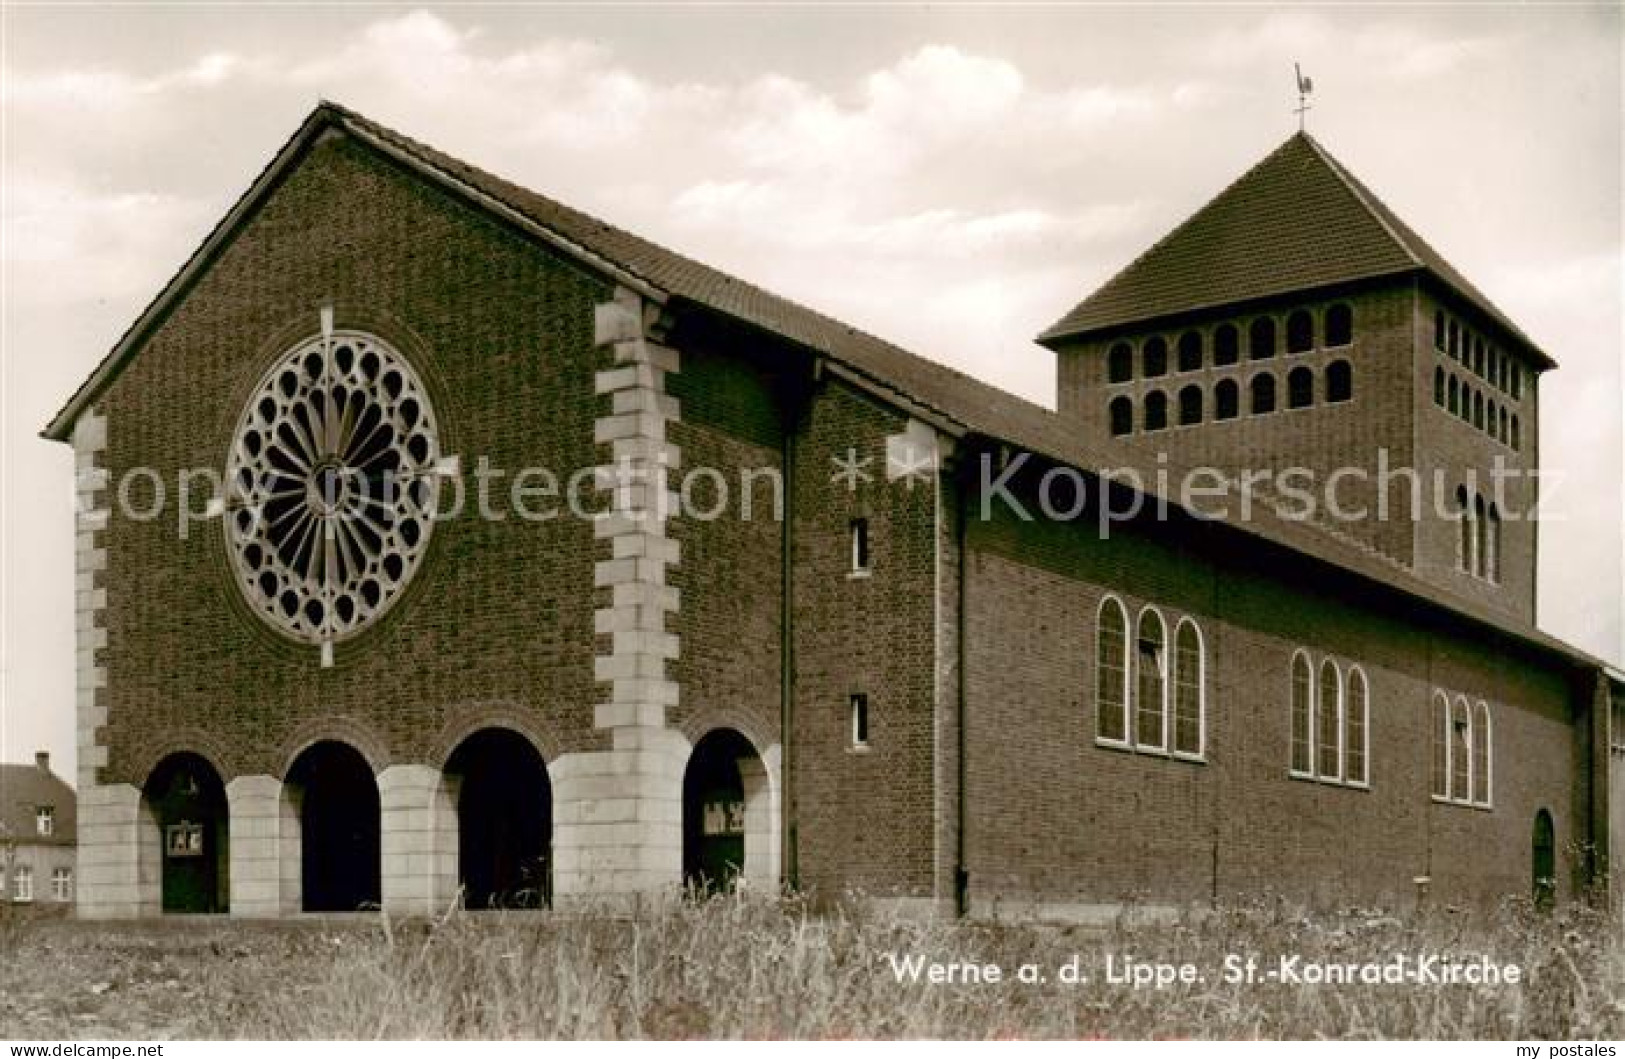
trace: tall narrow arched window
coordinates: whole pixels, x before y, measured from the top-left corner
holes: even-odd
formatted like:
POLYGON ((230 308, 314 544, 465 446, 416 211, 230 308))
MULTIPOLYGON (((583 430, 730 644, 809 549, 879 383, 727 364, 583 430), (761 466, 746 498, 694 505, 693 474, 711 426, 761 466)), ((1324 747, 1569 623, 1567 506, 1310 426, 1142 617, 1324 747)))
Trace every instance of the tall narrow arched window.
POLYGON ((1166 628, 1160 613, 1149 606, 1139 616, 1135 648, 1135 700, 1133 705, 1136 743, 1142 749, 1161 750, 1167 749, 1167 641, 1166 628))
POLYGON ((1149 378, 1159 377, 1167 374, 1168 360, 1167 342, 1159 336, 1147 340, 1142 347, 1142 376, 1149 378))
POLYGON ((1364 672, 1356 665, 1348 671, 1345 731, 1344 779, 1351 784, 1364 785, 1369 782, 1367 767, 1369 746, 1369 688, 1364 672))
POLYGON ((1450 703, 1444 692, 1434 692, 1429 719, 1430 741, 1432 749, 1432 781, 1431 788, 1434 798, 1445 799, 1449 798, 1450 768, 1449 750, 1450 746, 1450 703))
POLYGON ((1317 698, 1316 720, 1317 740, 1317 774, 1323 778, 1336 779, 1341 778, 1342 709, 1343 703, 1341 675, 1335 663, 1330 659, 1324 659, 1321 666, 1317 698))
POLYGON ((1253 376, 1250 382, 1250 413, 1256 415, 1274 412, 1276 403, 1274 377, 1267 373, 1261 373, 1253 376))
POLYGON ((1336 360, 1327 366, 1325 374, 1325 398, 1328 403, 1342 403, 1352 399, 1352 367, 1348 360, 1336 360))
POLYGON ((1108 382, 1113 383, 1120 383, 1133 380, 1133 349, 1127 342, 1120 341, 1111 346, 1108 353, 1108 382))
POLYGON ((1300 650, 1293 655, 1291 666, 1291 745, 1290 772, 1301 775, 1311 775, 1313 771, 1313 680, 1310 662, 1306 653, 1300 650))
POLYGON ((1204 359, 1203 338, 1200 332, 1195 330, 1188 330, 1180 335, 1177 346, 1178 369, 1182 372, 1196 371, 1202 369, 1204 359))
POLYGON ((1252 360, 1268 359, 1274 357, 1276 352, 1275 323, 1271 317, 1260 317, 1253 320, 1249 328, 1249 355, 1252 360))
POLYGON ((1445 375, 1442 367, 1436 367, 1434 374, 1433 400, 1436 405, 1441 407, 1445 406, 1445 375))
POLYGON ((1351 308, 1346 303, 1337 303, 1328 308, 1325 315, 1325 340, 1327 345, 1332 347, 1348 345, 1352 342, 1353 316, 1351 308))
POLYGON ((1532 898, 1536 908, 1543 911, 1551 908, 1555 902, 1556 884, 1555 831, 1551 814, 1548 809, 1542 808, 1535 815, 1531 843, 1532 898))
POLYGON ((1486 579, 1489 559, 1488 532, 1488 521, 1483 496, 1475 496, 1473 502, 1474 542, 1474 560, 1473 573, 1478 577, 1486 579))
POLYGON ((1288 398, 1288 408, 1295 409, 1308 407, 1313 403, 1314 377, 1311 369, 1301 365, 1289 372, 1287 380, 1288 398))
POLYGON ((1473 423, 1476 428, 1483 430, 1485 425, 1485 405, 1482 391, 1475 391, 1473 395, 1473 423))
POLYGON ((1472 783, 1472 802, 1476 805, 1488 807, 1491 803, 1491 792, 1493 749, 1489 705, 1481 699, 1476 705, 1473 734, 1472 783))
POLYGON ((1205 707, 1205 651, 1200 631, 1192 619, 1184 618, 1179 623, 1175 634, 1174 716, 1173 749, 1175 754, 1200 758, 1204 751, 1205 707))
POLYGON ((1451 764, 1450 799, 1458 801, 1467 801, 1470 797, 1472 774, 1472 746, 1473 738, 1471 713, 1465 696, 1458 696, 1452 704, 1450 724, 1450 756, 1451 764))
POLYGON ((1314 347, 1314 333, 1313 318, 1310 313, 1304 310, 1296 310, 1289 315, 1287 322, 1287 350, 1289 354, 1300 354, 1310 352, 1314 347))
POLYGON ((1492 438, 1498 438, 1498 408, 1493 398, 1486 403, 1485 428, 1492 438))
POLYGON ((1440 310, 1436 310, 1434 318, 1434 330, 1433 339, 1435 348, 1441 351, 1445 351, 1446 345, 1444 313, 1440 310))
POLYGON ((1110 402, 1109 407, 1110 429, 1113 436, 1123 436, 1131 433, 1133 429, 1133 400, 1127 396, 1118 396, 1110 402))
POLYGON ((1515 450, 1521 450, 1519 419, 1518 415, 1513 415, 1510 420, 1510 447, 1515 450))
POLYGON ((1155 431, 1165 429, 1167 425, 1167 397, 1163 392, 1154 390, 1146 394, 1144 398, 1143 427, 1144 431, 1155 431))
POLYGON ((1480 378, 1484 378, 1486 374, 1485 347, 1482 338, 1474 338, 1473 343, 1473 370, 1480 378))
POLYGON ((1192 384, 1181 388, 1178 394, 1179 420, 1180 425, 1192 425, 1201 423, 1203 419, 1204 394, 1200 386, 1192 384))
POLYGON ((1459 409, 1459 390, 1457 378, 1452 374, 1448 380, 1448 400, 1447 405, 1448 411, 1452 414, 1457 414, 1459 409))
POLYGON ((1460 362, 1461 358, 1461 330, 1457 322, 1453 319, 1448 322, 1448 351, 1450 356, 1460 362))
POLYGON ((1235 364, 1239 359, 1239 338, 1235 326, 1225 322, 1215 330, 1213 340, 1214 365, 1219 366, 1227 366, 1235 364))
POLYGON ((1497 433, 1498 439, 1503 445, 1509 443, 1508 420, 1508 410, 1504 407, 1500 407, 1498 414, 1498 429, 1497 433))
POLYGON ((1514 400, 1521 400, 1522 382, 1522 370, 1521 366, 1514 364, 1511 368, 1511 394, 1514 400))
POLYGON ((1464 486, 1457 486, 1456 497, 1458 530, 1457 541, 1457 568, 1464 572, 1472 572, 1474 564, 1474 539, 1472 517, 1472 509, 1464 486))
POLYGON ((1502 569, 1502 521, 1497 505, 1491 504, 1488 509, 1488 531, 1487 535, 1488 547, 1487 575, 1492 582, 1499 583, 1502 569))
POLYGON ((1096 706, 1097 738, 1106 742, 1125 743, 1129 742, 1128 698, 1127 617, 1121 604, 1115 597, 1107 596, 1101 603, 1097 617, 1096 674, 1096 706))
POLYGON ((1216 384, 1214 394, 1214 416, 1216 420, 1226 420, 1236 418, 1239 413, 1239 387, 1233 379, 1224 379, 1216 384))

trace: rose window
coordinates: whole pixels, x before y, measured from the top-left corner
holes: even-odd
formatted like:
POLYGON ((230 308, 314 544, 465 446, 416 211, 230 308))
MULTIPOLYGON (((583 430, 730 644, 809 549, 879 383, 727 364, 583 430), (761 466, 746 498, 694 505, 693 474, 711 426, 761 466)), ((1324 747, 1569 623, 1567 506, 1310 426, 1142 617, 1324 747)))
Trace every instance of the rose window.
POLYGON ((401 593, 424 554, 432 528, 439 475, 444 474, 434 414, 423 384, 403 358, 378 337, 353 331, 334 331, 325 312, 323 332, 284 354, 258 384, 239 424, 227 461, 227 539, 238 582, 253 609, 274 627, 302 641, 322 644, 324 665, 331 662, 331 644, 355 633, 380 616, 401 593))

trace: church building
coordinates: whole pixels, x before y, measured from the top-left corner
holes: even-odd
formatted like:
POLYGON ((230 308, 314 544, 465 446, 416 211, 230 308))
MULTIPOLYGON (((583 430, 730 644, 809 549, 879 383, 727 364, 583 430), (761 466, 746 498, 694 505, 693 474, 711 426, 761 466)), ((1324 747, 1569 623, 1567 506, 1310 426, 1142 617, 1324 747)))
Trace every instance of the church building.
POLYGON ((1309 135, 1298 132, 1038 337, 1057 362, 1058 410, 1039 407, 452 158, 343 107, 320 104, 43 432, 77 455, 78 914, 102 919, 177 912, 259 917, 367 909, 624 906, 697 887, 862 895, 937 914, 1103 917, 1119 909, 1212 906, 1273 894, 1312 908, 1607 899, 1610 846, 1625 848, 1625 676, 1535 627, 1540 379, 1553 360, 1309 135))

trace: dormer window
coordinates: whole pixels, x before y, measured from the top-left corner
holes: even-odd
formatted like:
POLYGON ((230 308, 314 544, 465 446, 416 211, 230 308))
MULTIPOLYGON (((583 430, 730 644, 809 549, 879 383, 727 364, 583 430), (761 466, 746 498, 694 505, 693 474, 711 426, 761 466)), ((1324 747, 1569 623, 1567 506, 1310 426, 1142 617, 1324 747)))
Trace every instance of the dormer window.
POLYGON ((36 832, 41 837, 49 837, 53 835, 55 822, 54 807, 48 806, 42 806, 37 809, 36 816, 36 832))

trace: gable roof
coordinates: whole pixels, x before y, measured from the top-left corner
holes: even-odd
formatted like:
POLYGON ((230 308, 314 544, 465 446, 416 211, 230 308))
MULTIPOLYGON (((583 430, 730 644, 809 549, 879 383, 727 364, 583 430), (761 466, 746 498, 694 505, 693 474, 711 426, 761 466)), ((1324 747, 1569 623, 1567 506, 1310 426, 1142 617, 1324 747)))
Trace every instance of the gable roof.
POLYGON ((72 787, 52 772, 35 764, 0 763, 0 836, 8 837, 20 844, 74 845, 76 839, 76 796, 72 787), (53 832, 51 836, 37 835, 36 812, 42 806, 50 806, 54 812, 53 832))
POLYGON ((1307 133, 1298 132, 1041 334, 1039 341, 1046 344, 1111 327, 1339 284, 1418 273, 1430 276, 1494 320, 1545 368, 1555 365, 1518 326, 1307 133))
MULTIPOLYGON (((1090 473, 1123 465, 1120 457, 1084 442, 1058 413, 909 351, 454 158, 334 103, 321 103, 250 188, 43 432, 48 438, 67 441, 78 414, 95 400, 163 317, 287 167, 295 163, 306 145, 331 128, 352 135, 434 182, 517 225, 535 237, 658 302, 675 306, 688 304, 769 333, 824 358, 831 369, 957 437, 973 436, 1018 447, 1090 473)), ((1596 660, 1524 623, 1510 619, 1476 601, 1449 594, 1371 550, 1350 547, 1346 539, 1315 524, 1284 515, 1255 496, 1250 521, 1220 523, 1223 527, 1291 550, 1516 639, 1591 666, 1596 660)), ((1161 499, 1149 488, 1139 490, 1152 500, 1161 499)), ((1167 507, 1185 511, 1171 496, 1167 507)))

